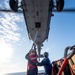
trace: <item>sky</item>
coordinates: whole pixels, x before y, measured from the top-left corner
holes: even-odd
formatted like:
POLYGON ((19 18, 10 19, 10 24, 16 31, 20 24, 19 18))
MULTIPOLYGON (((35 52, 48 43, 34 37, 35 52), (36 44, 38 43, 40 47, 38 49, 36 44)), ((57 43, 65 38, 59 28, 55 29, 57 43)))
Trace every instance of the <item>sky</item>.
MULTIPOLYGON (((28 53, 32 46, 32 42, 33 41, 29 40, 27 32, 26 25, 24 19, 23 14, 19 13, 13 13, 7 12, 9 13, 1 12, 0 13, 0 75, 4 75, 6 73, 23 72, 25 72, 27 68, 27 60, 25 59, 25 55, 28 53)), ((69 13, 59 12, 53 12, 54 16, 51 19, 49 35, 48 40, 47 39, 44 43, 44 46, 42 48, 41 53, 44 53, 45 51, 49 52, 49 57, 51 61, 51 62, 55 60, 57 60, 63 57, 64 55, 64 50, 67 46, 71 46, 75 44, 75 34, 74 36, 75 30, 75 15, 74 11, 73 13, 67 12, 69 13)), ((9 4, 8 5, 9 0, 0 0, 0 8, 6 9, 10 9, 9 4)), ((65 4, 64 8, 72 8, 74 7, 75 9, 75 1, 73 0, 73 2, 70 0, 65 0, 65 4)))

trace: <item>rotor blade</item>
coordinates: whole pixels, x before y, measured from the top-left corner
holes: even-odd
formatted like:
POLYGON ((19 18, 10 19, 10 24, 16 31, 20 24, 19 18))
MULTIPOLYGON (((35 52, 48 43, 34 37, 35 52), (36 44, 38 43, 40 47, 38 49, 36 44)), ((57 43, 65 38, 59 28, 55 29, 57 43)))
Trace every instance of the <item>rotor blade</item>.
POLYGON ((62 12, 75 12, 75 9, 63 9, 62 12))
POLYGON ((18 10, 18 12, 15 12, 9 9, 4 10, 6 9, 0 9, 0 12, 7 12, 18 13, 23 13, 23 11, 22 10, 18 10))
MULTIPOLYGON (((65 12, 69 13, 70 11, 70 13, 75 12, 75 8, 70 9, 72 8, 68 9, 70 8, 66 9, 67 8, 64 9, 60 12, 65 12)), ((58 11, 54 9, 53 12, 58 12, 58 11)))

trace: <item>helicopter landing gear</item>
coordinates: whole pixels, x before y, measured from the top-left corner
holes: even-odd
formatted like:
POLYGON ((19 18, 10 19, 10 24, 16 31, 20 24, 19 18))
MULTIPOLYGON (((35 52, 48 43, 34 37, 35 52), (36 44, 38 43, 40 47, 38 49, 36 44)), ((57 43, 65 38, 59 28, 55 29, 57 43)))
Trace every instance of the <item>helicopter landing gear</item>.
POLYGON ((11 9, 15 12, 19 11, 18 10, 18 0, 9 0, 9 4, 11 9))
POLYGON ((56 7, 58 12, 61 12, 63 10, 64 4, 64 0, 56 0, 56 7))

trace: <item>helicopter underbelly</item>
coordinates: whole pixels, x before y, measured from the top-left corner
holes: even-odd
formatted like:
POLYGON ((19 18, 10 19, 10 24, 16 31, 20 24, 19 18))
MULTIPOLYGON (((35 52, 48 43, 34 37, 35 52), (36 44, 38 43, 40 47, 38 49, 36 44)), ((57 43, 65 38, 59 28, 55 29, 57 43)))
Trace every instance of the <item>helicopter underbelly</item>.
POLYGON ((48 35, 50 27, 51 13, 51 11, 49 11, 49 1, 51 0, 23 0, 22 3, 23 1, 22 5, 23 3, 23 12, 25 20, 28 33, 29 39, 30 39, 36 43, 37 44, 42 44, 48 37, 48 35))

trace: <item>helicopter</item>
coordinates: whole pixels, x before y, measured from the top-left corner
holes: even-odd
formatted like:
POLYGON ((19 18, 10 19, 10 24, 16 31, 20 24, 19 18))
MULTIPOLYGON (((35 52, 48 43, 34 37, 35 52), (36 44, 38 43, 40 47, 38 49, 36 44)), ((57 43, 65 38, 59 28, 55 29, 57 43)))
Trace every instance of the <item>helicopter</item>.
POLYGON ((65 4, 64 0, 45 0, 47 1, 43 0, 20 0, 21 1, 19 4, 19 0, 13 0, 9 0, 9 5, 11 9, 12 10, 8 10, 0 9, 0 11, 7 12, 12 12, 12 11, 16 13, 19 13, 17 12, 22 13, 23 13, 24 18, 26 25, 27 30, 29 39, 33 41, 33 43, 32 47, 35 46, 36 46, 38 57, 41 57, 41 49, 43 48, 41 48, 43 45, 44 41, 48 39, 50 28, 51 17, 52 17, 55 15, 51 12, 55 12, 53 11, 58 12, 64 12, 62 11, 66 12, 70 11, 68 12, 73 12, 74 11, 75 13, 75 9, 64 9, 64 2, 65 4), (21 10, 19 10, 20 7, 21 10))
POLYGON ((47 1, 43 0, 21 0, 21 4, 19 7, 18 2, 19 4, 19 0, 10 0, 9 3, 10 7, 14 12, 18 12, 18 8, 21 7, 21 8, 23 12, 24 18, 25 20, 28 33, 28 35, 29 39, 33 41, 34 44, 32 45, 35 45, 37 50, 38 57, 40 57, 41 53, 41 46, 42 46, 44 41, 47 39, 48 39, 49 32, 50 28, 51 17, 55 15, 53 13, 52 15, 52 11, 55 7, 59 13, 60 12, 63 10, 64 6, 64 0, 56 0, 56 5, 54 5, 54 1, 52 0, 45 0, 47 1))
MULTIPOLYGON (((18 3, 19 5, 19 0, 9 0, 9 4, 11 9, 15 12, 18 12, 18 9, 21 8, 23 13, 25 22, 26 22, 26 26, 28 34, 29 39, 33 41, 33 45, 35 45, 37 50, 38 57, 41 57, 41 47, 43 46, 43 42, 48 39, 50 27, 51 17, 55 15, 52 13, 56 7, 56 11, 59 12, 63 11, 64 5, 65 1, 64 3, 64 0, 54 0, 56 1, 52 0, 45 0, 47 1, 43 0, 21 0, 21 4, 19 6, 18 3)), ((68 11, 66 10, 65 10, 64 11, 68 11)))

